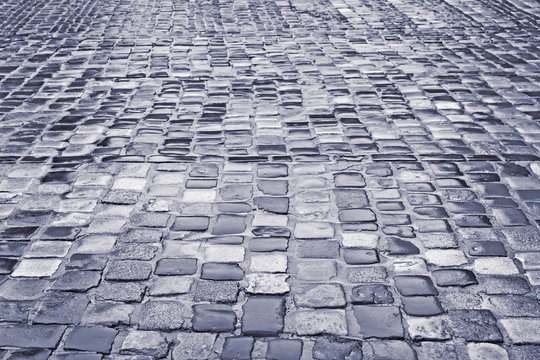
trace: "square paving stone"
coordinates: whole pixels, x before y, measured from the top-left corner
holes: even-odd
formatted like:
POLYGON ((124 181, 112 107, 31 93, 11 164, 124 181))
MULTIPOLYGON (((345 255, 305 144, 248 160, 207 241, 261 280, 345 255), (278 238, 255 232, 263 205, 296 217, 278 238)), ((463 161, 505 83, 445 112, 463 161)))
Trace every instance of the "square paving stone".
POLYGON ((199 302, 205 301, 212 302, 232 303, 236 302, 238 293, 238 283, 231 281, 212 281, 196 280, 192 292, 194 301, 199 302))
POLYGON ((123 242, 134 243, 160 243, 164 233, 160 230, 154 229, 146 229, 134 228, 128 230, 121 235, 119 241, 123 242))
POLYGON ((123 219, 107 218, 94 218, 87 229, 87 233, 91 234, 94 233, 113 233, 118 234, 123 232, 122 228, 126 224, 126 220, 122 218, 123 219))
POLYGON ((317 222, 307 222, 303 223, 298 223, 295 225, 294 236, 298 239, 328 239, 333 238, 334 234, 334 229, 331 224, 327 223, 317 222))
POLYGON ((411 360, 416 360, 417 358, 416 354, 412 347, 406 341, 390 340, 374 341, 368 341, 364 342, 362 347, 364 355, 367 359, 388 359, 411 360))
POLYGON ((107 194, 102 200, 103 203, 115 204, 120 205, 132 205, 136 204, 141 193, 139 192, 124 190, 110 190, 107 194))
POLYGON ((51 350, 41 349, 22 349, 18 350, 14 350, 10 351, 8 356, 4 359, 15 360, 45 360, 49 359, 49 355, 51 354, 51 350))
POLYGON ((367 338, 372 337, 379 338, 396 339, 403 338, 404 334, 403 326, 401 322, 401 313, 397 307, 389 306, 353 305, 354 314, 360 327, 361 333, 367 338))
POLYGON ((355 267, 347 269, 346 277, 349 282, 354 283, 363 283, 386 282, 387 274, 385 268, 381 266, 373 266, 371 267, 355 267))
POLYGON ((198 203, 213 202, 216 197, 216 190, 204 189, 192 189, 188 190, 185 190, 182 196, 182 203, 198 203))
POLYGON ((420 252, 419 248, 411 242, 399 238, 391 237, 386 239, 386 249, 390 255, 406 255, 419 254, 420 252))
POLYGON ((106 300, 128 302, 139 302, 141 301, 146 288, 145 285, 135 282, 108 282, 104 281, 95 289, 95 295, 96 299, 101 300, 106 300))
POLYGON ((9 279, 0 286, 0 298, 8 300, 35 300, 41 297, 46 287, 50 286, 50 281, 42 279, 9 279))
POLYGON ((8 322, 27 322, 30 314, 36 303, 35 301, 0 301, 0 320, 8 322))
POLYGON ((258 180, 257 184, 257 188, 265 195, 270 195, 277 196, 286 195, 288 192, 288 181, 284 180, 258 180))
POLYGON ((251 360, 251 353, 253 349, 254 339, 250 337, 226 337, 221 356, 221 360, 251 360))
POLYGON ((405 296, 401 298, 401 300, 406 314, 412 316, 431 316, 441 314, 443 310, 437 298, 433 296, 405 296))
POLYGON ((17 263, 17 261, 16 259, 6 258, 0 258, 0 274, 4 274, 6 275, 11 273, 14 267, 17 263))
POLYGON ((337 241, 315 240, 308 240, 306 241, 297 241, 297 246, 296 251, 299 257, 306 258, 337 258, 339 255, 339 244, 337 241))
POLYGON ((53 275, 57 270, 63 261, 59 259, 23 259, 17 266, 11 274, 12 277, 49 277, 53 275))
POLYGON ((243 334, 257 336, 268 336, 277 335, 283 328, 283 319, 285 312, 285 306, 284 299, 280 297, 270 296, 250 296, 243 307, 242 328, 243 334))
POLYGON ((217 177, 219 172, 219 169, 217 165, 213 164, 196 164, 192 169, 189 174, 192 177, 217 177))
POLYGON ((260 178, 271 178, 284 177, 288 176, 288 168, 287 164, 262 164, 257 166, 257 176, 260 178))
POLYGON ((500 225, 505 226, 512 226, 529 225, 529 221, 525 215, 521 210, 512 208, 496 208, 492 210, 493 214, 500 225))
POLYGON ((386 285, 375 284, 371 285, 361 285, 353 287, 351 295, 351 300, 353 304, 391 304, 394 300, 392 294, 386 285))
POLYGON ((362 232, 344 232, 342 234, 343 238, 342 243, 344 247, 371 248, 376 248, 378 244, 379 238, 377 234, 362 232))
POLYGON ((94 352, 101 353, 110 353, 113 343, 118 331, 113 329, 101 327, 91 327, 77 326, 68 335, 65 340, 64 349, 94 352))
POLYGON ((258 273, 252 273, 245 276, 248 283, 248 287, 246 288, 246 292, 253 294, 272 294, 277 295, 286 293, 290 291, 290 285, 286 282, 290 275, 286 274, 258 273))
POLYGON ((456 226, 463 227, 492 227, 492 225, 488 217, 484 215, 464 215, 455 219, 455 222, 456 226))
POLYGON ((81 321, 81 324, 87 324, 108 326, 129 325, 131 320, 130 319, 135 307, 129 304, 125 304, 121 302, 97 301, 94 303, 89 305, 84 314, 81 321))
POLYGON ((7 225, 20 225, 24 226, 35 225, 41 225, 45 223, 51 215, 51 211, 39 210, 20 210, 11 214, 7 219, 7 225))
POLYGON ((139 213, 131 215, 130 219, 131 223, 136 226, 147 227, 166 227, 170 216, 168 213, 139 213))
POLYGON ((498 315, 513 317, 523 316, 534 317, 540 317, 540 303, 537 298, 517 295, 510 295, 500 296, 494 295, 487 298, 487 307, 493 312, 498 315))
POLYGON ((217 204, 218 210, 219 212, 226 213, 248 213, 252 211, 252 207, 248 204, 244 202, 222 202, 217 204))
POLYGON ((475 259, 473 266, 474 273, 485 275, 514 275, 519 274, 519 270, 512 259, 505 257, 484 257, 475 259))
POLYGON ((134 356, 125 356, 129 359, 137 358, 146 359, 147 357, 154 358, 161 358, 167 355, 169 345, 166 339, 157 331, 147 331, 131 330, 123 340, 120 350, 120 354, 131 354, 134 356))
POLYGON ((3 256, 16 256, 18 257, 22 255, 28 243, 23 241, 11 241, 13 242, 8 242, 0 243, 0 255, 3 256))
POLYGON ((204 333, 179 333, 177 337, 178 343, 174 348, 172 354, 173 360, 182 360, 186 359, 195 360, 204 360, 209 359, 213 351, 214 344, 216 339, 216 334, 204 333))
POLYGON ((303 345, 302 340, 296 339, 271 339, 268 344, 266 355, 266 360, 300 360, 302 355, 302 351, 303 345))
POLYGON ((83 313, 90 301, 87 295, 65 292, 51 292, 44 296, 42 305, 34 318, 34 323, 47 324, 77 324, 79 323, 83 313))
POLYGON ((376 222, 376 217, 373 211, 369 209, 345 209, 339 211, 338 219, 342 222, 376 222))
POLYGON ((249 250, 253 252, 263 252, 282 251, 286 251, 288 247, 288 238, 282 237, 267 237, 265 238, 259 237, 249 239, 249 250))
POLYGON ((156 265, 155 274, 160 275, 191 275, 197 273, 197 259, 191 258, 165 258, 158 261, 156 265))
POLYGON ((255 213, 251 225, 254 227, 262 226, 279 227, 286 227, 288 222, 288 217, 285 215, 281 215, 261 213, 255 213))
POLYGON ((469 270, 455 269, 439 269, 432 272, 438 286, 458 286, 462 287, 479 284, 473 272, 469 270))
POLYGON ((334 310, 319 309, 315 310, 302 310, 288 313, 285 320, 285 328, 287 332, 294 331, 298 336, 311 335, 318 335, 325 334, 339 336, 344 336, 348 335, 348 330, 346 316, 344 310, 334 310))
POLYGON ((109 265, 108 269, 105 275, 105 280, 128 281, 145 280, 149 279, 152 272, 152 267, 151 263, 143 261, 133 260, 121 260, 117 261, 111 261, 109 265))
POLYGON ((540 246, 540 232, 536 228, 524 226, 525 227, 509 227, 502 229, 503 232, 511 248, 516 251, 522 251, 531 250, 536 251, 540 246))
POLYGON ((223 305, 202 305, 194 305, 193 329, 194 331, 205 332, 230 332, 235 330, 236 316, 231 306, 223 305))
POLYGON ((206 263, 202 265, 201 276, 202 279, 211 280, 219 280, 223 281, 230 280, 237 281, 242 280, 244 275, 244 271, 237 264, 215 263, 206 263))
POLYGON ((175 221, 171 229, 171 230, 176 231, 207 231, 209 224, 209 217, 203 216, 178 216, 175 221))
POLYGON ((118 237, 110 235, 89 235, 91 236, 86 236, 78 240, 79 244, 77 248, 77 253, 93 254, 108 253, 114 246, 118 237))
POLYGON ((312 351, 313 359, 322 360, 338 359, 342 360, 349 359, 357 359, 362 357, 361 343, 357 341, 352 340, 338 339, 340 338, 335 339, 324 337, 318 337, 315 341, 312 351))
POLYGON ((0 346, 5 347, 24 347, 43 348, 54 349, 59 342, 67 326, 53 325, 37 325, 39 324, 27 325, 21 324, 19 325, 0 325, 0 346))
POLYGON ((501 322, 509 337, 514 344, 540 344, 540 334, 538 330, 540 327, 540 319, 536 318, 512 318, 510 319, 502 319, 501 322))
POLYGON ((509 294, 522 295, 527 294, 530 290, 530 286, 527 280, 519 277, 511 276, 485 276, 479 279, 479 280, 482 291, 489 295, 509 294))
POLYGON ((63 273, 54 283, 51 289, 56 290, 70 291, 81 292, 85 292, 89 289, 93 287, 97 286, 101 278, 101 271, 89 271, 71 270, 63 273))
POLYGON ((65 266, 66 269, 89 270, 102 270, 106 267, 107 257, 104 255, 99 255, 77 254, 73 254, 70 258, 69 262, 65 266))
POLYGON ((379 262, 379 257, 376 249, 359 249, 347 248, 343 250, 343 256, 346 263, 350 265, 356 265, 373 264, 379 262))
POLYGON ((291 233, 289 229, 285 227, 284 227, 259 226, 261 227, 257 227, 253 228, 252 232, 255 236, 260 237, 289 237, 291 233))
POLYGON ((475 360, 480 360, 488 358, 499 359, 505 359, 505 360, 509 358, 506 350, 498 345, 486 343, 478 343, 480 344, 472 343, 468 343, 467 348, 468 354, 470 359, 475 360))
POLYGON ((176 330, 182 328, 185 320, 191 316, 191 310, 180 301, 170 300, 151 300, 142 304, 139 313, 138 323, 141 330, 176 330))
POLYGON ((365 187, 366 183, 364 177, 359 173, 349 172, 351 173, 339 173, 334 175, 334 182, 336 187, 365 187))
POLYGON ((407 319, 407 324, 409 333, 412 339, 417 341, 420 340, 434 340, 438 341, 445 340, 449 340, 451 337, 446 325, 446 318, 442 316, 434 316, 430 317, 423 317, 415 318, 411 317, 407 319))
POLYGON ((317 284, 301 285, 296 287, 297 292, 294 296, 294 302, 297 307, 322 308, 335 308, 344 307, 346 303, 343 287, 339 284, 323 283, 325 284, 317 284))
POLYGON ((188 179, 185 184, 186 189, 208 189, 215 188, 217 185, 217 180, 215 179, 188 179))
POLYGON ((144 260, 148 261, 153 259, 160 248, 152 244, 146 244, 124 243, 119 243, 114 246, 113 250, 109 254, 110 258, 116 260, 144 260))
POLYGON ((394 279, 395 286, 400 294, 405 296, 424 295, 437 295, 438 293, 432 282, 430 278, 426 276, 396 276, 394 279))
POLYGON ((27 227, 8 227, 0 231, 0 239, 5 240, 11 240, 18 239, 27 241, 33 233, 35 233, 40 227, 25 226, 27 227))
POLYGON ((535 359, 540 358, 540 345, 522 345, 520 346, 516 346, 512 347, 509 351, 511 358, 517 360, 524 360, 535 359))
POLYGON ((286 255, 282 254, 277 254, 253 254, 251 257, 250 265, 249 269, 253 272, 272 272, 270 273, 286 272, 288 264, 288 259, 286 255))
POLYGON ((279 214, 287 214, 289 207, 289 199, 285 197, 255 197, 253 200, 254 204, 258 209, 279 214))
POLYGON ((336 261, 326 260, 322 260, 318 261, 307 261, 297 262, 296 271, 297 278, 301 280, 328 280, 332 278, 337 275, 337 265, 336 261))
POLYGON ((242 246, 216 245, 212 245, 206 249, 205 254, 206 261, 210 262, 225 263, 236 263, 244 261, 245 253, 245 248, 242 246))
POLYGON ((212 233, 214 235, 239 234, 244 232, 246 228, 246 217, 244 216, 225 214, 220 214, 217 218, 216 224, 213 226, 212 233))
POLYGON ((189 277, 179 276, 163 276, 155 279, 151 287, 149 288, 148 293, 152 296, 159 296, 170 295, 185 294, 190 292, 191 287, 193 283, 193 279, 189 277))
POLYGON ((465 339, 466 341, 479 342, 503 342, 503 337, 497 325, 496 319, 490 311, 486 310, 456 310, 449 312, 449 322, 451 330, 454 332, 455 336, 465 339))
POLYGON ((340 209, 365 208, 369 206, 369 201, 366 193, 364 190, 350 189, 338 189, 334 191, 336 202, 336 206, 340 209))
POLYGON ((64 226, 53 226, 48 228, 41 234, 41 239, 54 240, 58 240, 62 239, 67 240, 73 240, 78 233, 80 232, 80 228, 64 226))
POLYGON ((248 200, 252 198, 252 185, 234 184, 230 184, 225 186, 219 190, 221 197, 225 201, 235 201, 248 200))

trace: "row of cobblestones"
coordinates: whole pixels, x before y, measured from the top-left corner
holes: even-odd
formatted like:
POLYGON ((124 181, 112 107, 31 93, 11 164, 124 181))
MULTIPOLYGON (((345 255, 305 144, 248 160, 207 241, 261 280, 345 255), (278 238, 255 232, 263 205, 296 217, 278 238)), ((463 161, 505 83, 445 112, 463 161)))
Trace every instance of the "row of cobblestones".
POLYGON ((0 356, 4 359, 271 359, 275 360, 338 359, 540 359, 540 165, 538 4, 530 0, 271 0, 7 0, 0 2, 0 226, 0 356))

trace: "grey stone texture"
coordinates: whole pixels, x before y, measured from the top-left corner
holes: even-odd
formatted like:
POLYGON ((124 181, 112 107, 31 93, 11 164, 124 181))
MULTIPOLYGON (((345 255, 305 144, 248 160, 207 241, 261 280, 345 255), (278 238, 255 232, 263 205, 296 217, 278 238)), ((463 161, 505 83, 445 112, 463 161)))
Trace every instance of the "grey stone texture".
POLYGON ((88 0, 70 1, 0 0, 0 359, 257 359, 290 360, 319 359, 536 359, 540 351, 540 101, 539 4, 533 0, 362 0, 88 0))

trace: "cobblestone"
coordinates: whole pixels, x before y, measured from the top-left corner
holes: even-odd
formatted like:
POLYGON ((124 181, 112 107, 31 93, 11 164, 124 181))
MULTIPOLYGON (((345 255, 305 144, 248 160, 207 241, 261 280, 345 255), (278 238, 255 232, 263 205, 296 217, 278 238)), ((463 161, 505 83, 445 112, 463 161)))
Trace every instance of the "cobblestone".
POLYGON ((530 0, 364 0, 219 0, 81 0, 77 2, 4 0, 0 6, 0 357, 8 359, 237 359, 527 359, 539 358, 540 204, 538 3, 530 0))

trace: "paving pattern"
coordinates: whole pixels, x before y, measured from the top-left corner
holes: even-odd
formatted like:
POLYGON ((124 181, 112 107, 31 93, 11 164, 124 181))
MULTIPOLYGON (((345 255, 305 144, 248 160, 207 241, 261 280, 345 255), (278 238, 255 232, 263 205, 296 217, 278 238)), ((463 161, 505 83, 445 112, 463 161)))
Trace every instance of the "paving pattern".
POLYGON ((533 0, 2 0, 0 4, 0 354, 3 359, 279 359, 413 359, 528 360, 540 358, 540 77, 539 4, 533 0))

